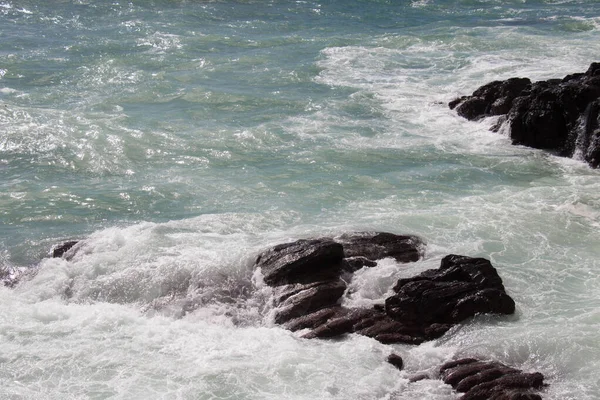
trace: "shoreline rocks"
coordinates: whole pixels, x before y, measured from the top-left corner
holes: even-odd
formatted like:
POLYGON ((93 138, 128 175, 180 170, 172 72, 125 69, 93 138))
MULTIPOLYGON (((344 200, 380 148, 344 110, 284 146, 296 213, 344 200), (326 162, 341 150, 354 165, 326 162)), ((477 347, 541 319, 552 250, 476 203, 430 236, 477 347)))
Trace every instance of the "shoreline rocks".
POLYGON ((394 294, 386 299, 384 303, 370 308, 347 308, 340 304, 347 285, 343 278, 362 267, 373 267, 378 259, 390 257, 402 263, 417 261, 423 254, 423 242, 418 237, 397 235, 381 232, 344 234, 336 238, 304 239, 275 246, 262 252, 257 258, 254 268, 260 268, 266 284, 273 287, 274 321, 293 331, 306 329, 305 338, 325 338, 355 333, 374 338, 383 343, 396 343, 417 344, 440 337, 456 324, 479 313, 512 314, 515 309, 514 301, 508 296, 495 269, 488 260, 454 255, 446 256, 441 262, 440 268, 429 270, 411 278, 400 279, 393 288, 394 294))
POLYGON ((507 80, 491 82, 479 88, 469 96, 463 96, 450 102, 448 106, 461 116, 470 120, 476 120, 490 116, 500 116, 498 123, 493 129, 497 131, 503 125, 508 126, 513 144, 551 151, 560 156, 569 157, 579 157, 593 168, 600 167, 600 63, 592 63, 586 72, 568 75, 562 79, 552 79, 544 81, 532 82, 527 78, 512 78, 507 80))

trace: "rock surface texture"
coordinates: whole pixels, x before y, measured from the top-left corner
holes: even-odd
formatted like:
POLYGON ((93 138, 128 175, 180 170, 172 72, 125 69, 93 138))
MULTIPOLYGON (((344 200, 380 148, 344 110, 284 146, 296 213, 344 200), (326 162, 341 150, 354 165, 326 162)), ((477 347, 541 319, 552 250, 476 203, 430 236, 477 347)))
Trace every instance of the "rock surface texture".
POLYGON ((515 308, 514 301, 508 296, 494 267, 485 259, 453 255, 446 256, 442 261, 439 269, 429 270, 411 278, 399 280, 393 288, 394 294, 386 299, 384 303, 371 308, 348 308, 341 305, 349 274, 363 267, 374 267, 378 259, 391 257, 400 262, 417 261, 423 254, 423 243, 418 237, 376 232, 347 234, 334 238, 324 238, 298 241, 275 246, 257 256, 256 267, 261 268, 265 283, 273 287, 274 320, 292 331, 307 329, 306 338, 333 337, 348 333, 356 333, 374 338, 383 343, 398 343, 417 344, 440 337, 454 325, 479 313, 512 314, 515 308))
POLYGON ((456 110, 458 114, 470 120, 476 120, 484 117, 497 115, 501 116, 496 130, 503 124, 508 124, 511 139, 514 144, 549 150, 565 157, 579 157, 595 169, 600 165, 600 63, 592 63, 586 72, 568 75, 562 79, 553 79, 545 81, 533 82, 526 78, 513 78, 503 81, 494 81, 479 88, 470 96, 464 96, 449 103, 450 108, 456 110))
POLYGON ((537 392, 544 387, 543 376, 540 372, 529 373, 510 367, 495 361, 481 361, 471 358, 466 358, 445 363, 440 369, 441 379, 459 392, 464 393, 460 400, 541 400, 542 398, 537 392))

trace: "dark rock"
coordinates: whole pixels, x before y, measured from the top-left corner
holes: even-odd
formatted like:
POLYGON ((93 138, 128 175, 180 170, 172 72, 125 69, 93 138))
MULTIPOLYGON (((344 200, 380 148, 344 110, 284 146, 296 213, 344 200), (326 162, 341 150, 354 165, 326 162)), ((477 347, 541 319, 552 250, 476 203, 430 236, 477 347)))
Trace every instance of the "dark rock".
POLYGON ((315 329, 320 326, 324 325, 328 321, 337 318, 339 318, 351 311, 349 309, 338 306, 332 306, 334 307, 325 308, 303 316, 288 321, 284 326, 291 331, 295 331, 303 329, 315 329))
POLYGON ((54 258, 58 258, 63 257, 63 255, 67 252, 74 246, 79 242, 77 241, 68 241, 56 247, 52 250, 52 257, 54 258))
POLYGON ((261 253, 256 259, 255 266, 261 268, 265 281, 268 285, 275 286, 294 283, 308 283, 335 279, 339 277, 342 271, 353 272, 365 266, 371 267, 376 265, 375 260, 391 257, 400 262, 411 262, 416 261, 423 256, 424 243, 416 236, 397 235, 383 232, 358 232, 350 234, 345 234, 335 238, 304 239, 275 246, 261 253))
POLYGON ((387 362, 394 366, 395 367, 399 370, 402 370, 404 365, 403 359, 398 355, 394 353, 391 353, 387 358, 387 362))
POLYGON ((352 273, 364 267, 375 267, 378 263, 365 257, 357 256, 359 257, 351 257, 345 258, 342 262, 342 270, 346 272, 352 273))
POLYGON ((344 311, 336 314, 333 318, 329 319, 324 323, 317 327, 303 337, 310 338, 319 338, 334 337, 348 333, 352 333, 357 330, 356 326, 365 321, 371 318, 381 316, 382 314, 372 309, 344 309, 344 311))
MULTIPOLYGON (((456 110, 458 114, 468 119, 473 120, 492 115, 504 115, 503 123, 508 125, 513 144, 548 150, 562 156, 571 157, 575 156, 580 157, 592 167, 597 168, 600 164, 600 120, 598 111, 600 107, 600 63, 592 63, 586 72, 568 75, 562 79, 553 79, 532 83, 527 78, 514 78, 503 81, 496 81, 480 87, 470 96, 464 96, 449 103, 449 107, 456 110)), ((499 130, 497 124, 492 130, 499 130)))
POLYGON ((292 330, 311 329, 303 338, 328 338, 350 333, 355 333, 373 338, 383 343, 417 344, 440 337, 460 321, 480 313, 492 313, 509 314, 514 312, 514 302, 506 293, 499 276, 488 260, 452 255, 443 258, 439 269, 426 271, 412 278, 398 280, 394 288, 395 294, 387 298, 384 305, 378 304, 369 309, 364 308, 350 309, 340 306, 340 300, 346 289, 345 279, 352 279, 347 275, 365 266, 376 266, 376 260, 390 256, 401 262, 416 261, 423 255, 423 241, 413 236, 404 236, 378 232, 363 232, 343 235, 334 239, 326 238, 298 241, 276 246, 258 255, 256 266, 261 268, 266 283, 275 287, 273 294, 275 322, 292 330))
POLYGON ((309 338, 322 337, 330 337, 347 333, 355 333, 374 338, 383 343, 394 343, 417 344, 440 337, 444 334, 456 323, 480 313, 489 313, 510 314, 514 312, 514 301, 505 293, 501 280, 488 260, 461 256, 451 255, 444 258, 439 269, 426 271, 416 277, 399 280, 394 290, 398 293, 387 298, 385 308, 377 307, 370 309, 349 310, 342 313, 337 312, 319 320, 320 326, 311 325, 312 331, 304 336, 309 338))
POLYGON ((276 246, 262 253, 257 257, 256 266, 261 268, 266 283, 273 286, 295 283, 308 283, 334 279, 339 276, 341 268, 341 262, 344 256, 344 251, 342 245, 327 238, 325 239, 301 240, 276 246))
POLYGON ((480 361, 469 358, 446 363, 440 369, 440 374, 443 381, 459 392, 465 393, 461 400, 476 400, 503 399, 507 400, 526 399, 534 400, 542 398, 536 392, 543 387, 543 375, 539 373, 525 373, 519 370, 494 361, 480 361))
POLYGON ((470 96, 465 96, 449 103, 450 109, 456 109, 458 114, 470 120, 474 120, 489 116, 506 114, 510 109, 514 99, 518 97, 524 90, 528 89, 531 84, 530 80, 526 78, 512 78, 505 81, 494 81, 483 86, 478 89, 470 96))
POLYGON ((440 367, 440 374, 444 377, 445 372, 456 367, 463 366, 465 365, 474 363, 478 361, 477 359, 473 358, 463 358, 461 359, 455 360, 447 362, 440 367))
POLYGON ((488 260, 454 255, 444 257, 438 270, 428 270, 415 277, 399 280, 393 290, 397 293, 386 300, 386 313, 394 319, 402 321, 410 321, 423 325, 435 323, 444 324, 453 324, 480 313, 487 313, 510 314, 514 312, 515 306, 514 301, 506 294, 500 278, 495 269, 488 260))
POLYGON ((359 233, 345 234, 334 239, 343 245, 344 253, 344 257, 348 258, 355 257, 363 257, 370 260, 377 260, 389 257, 393 258, 399 262, 412 262, 417 261, 422 257, 424 244, 421 239, 415 236, 397 235, 391 233, 381 232, 357 232, 359 233))
POLYGON ((346 289, 346 285, 343 281, 339 279, 335 281, 329 281, 303 285, 299 284, 281 287, 284 293, 279 295, 279 299, 276 299, 276 303, 275 322, 281 324, 291 320, 311 313, 318 310, 336 305, 346 289))

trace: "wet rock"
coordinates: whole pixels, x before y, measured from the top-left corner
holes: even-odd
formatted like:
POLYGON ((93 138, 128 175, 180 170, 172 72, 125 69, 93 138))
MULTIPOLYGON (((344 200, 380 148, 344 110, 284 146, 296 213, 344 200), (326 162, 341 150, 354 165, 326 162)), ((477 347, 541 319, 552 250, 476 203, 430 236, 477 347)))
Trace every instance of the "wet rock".
POLYGON ((441 324, 454 324, 480 313, 512 314, 515 309, 514 301, 506 294, 502 282, 495 269, 488 260, 455 255, 444 256, 439 269, 426 271, 414 277, 399 280, 393 290, 397 293, 386 300, 386 313, 392 318, 402 321, 410 321, 424 326, 436 323, 441 324))
POLYGON ((275 286, 294 283, 306 283, 329 280, 337 278, 343 270, 347 272, 353 272, 365 266, 371 267, 376 265, 376 261, 390 256, 400 262, 414 262, 423 256, 424 245, 421 239, 415 236, 398 235, 384 232, 357 232, 349 234, 345 234, 335 238, 302 239, 294 242, 277 245, 259 254, 255 263, 255 267, 261 268, 266 283, 271 286, 275 286))
POLYGON ((291 331, 295 331, 305 329, 315 329, 323 325, 329 321, 343 316, 350 312, 349 309, 338 306, 334 306, 332 307, 324 308, 306 315, 293 319, 285 323, 284 326, 291 331))
POLYGON ((548 150, 562 156, 570 157, 578 156, 596 169, 600 164, 600 63, 592 63, 586 72, 569 75, 562 79, 553 79, 532 83, 527 78, 515 78, 490 83, 479 88, 470 96, 464 96, 449 103, 449 107, 456 110, 458 114, 468 119, 473 120, 492 115, 504 115, 503 121, 509 128, 513 144, 548 150))
POLYGON ((342 271, 352 273, 364 267, 373 267, 377 265, 377 262, 369 259, 365 257, 347 257, 342 262, 342 271))
POLYGON ((538 372, 532 373, 527 373, 494 361, 481 361, 470 358, 445 363, 440 369, 440 376, 443 381, 451 386, 457 391, 463 393, 462 400, 486 400, 490 399, 503 400, 515 400, 520 399, 541 400, 541 396, 537 392, 544 386, 542 374, 538 372))
POLYGON ((304 335, 305 338, 329 338, 355 332, 357 330, 356 326, 366 319, 371 318, 373 314, 377 314, 377 310, 367 309, 352 309, 344 308, 339 312, 337 313, 320 325, 316 327, 310 332, 304 335))
POLYGON ((486 116, 507 114, 510 109, 515 98, 517 98, 522 92, 530 87, 531 81, 526 78, 512 78, 505 81, 495 81, 487 84, 479 88, 470 96, 465 96, 449 103, 450 109, 456 109, 458 114, 470 120, 474 120, 482 118, 486 116))
POLYGON ((68 241, 52 249, 52 257, 55 258, 60 258, 78 243, 78 241, 68 241))
POLYGON ((337 304, 346 289, 346 283, 339 279, 334 281, 328 281, 309 284, 300 284, 290 285, 278 288, 280 293, 275 299, 276 306, 275 319, 276 323, 281 324, 295 318, 303 316, 324 308, 329 308, 337 304))
POLYGON ((376 267, 375 260, 390 256, 402 262, 418 260, 423 254, 423 241, 413 236, 403 236, 378 232, 362 232, 342 235, 334 239, 328 238, 302 240, 273 247, 260 254, 255 265, 261 268, 266 283, 274 287, 273 298, 275 322, 291 330, 310 329, 303 337, 308 338, 326 338, 355 333, 373 338, 383 343, 396 343, 417 344, 440 337, 456 324, 479 313, 509 314, 514 312, 515 302, 507 295, 496 271, 488 260, 463 256, 451 255, 444 258, 439 269, 426 271, 412 278, 400 279, 393 289, 395 294, 387 298, 384 305, 378 304, 370 308, 346 308, 341 306, 341 300, 351 273, 365 266, 376 267))
POLYGON ((423 249, 424 245, 421 239, 415 236, 399 235, 383 232, 356 232, 358 233, 344 234, 334 239, 343 245, 345 258, 358 257, 363 257, 369 260, 378 260, 389 257, 393 257, 396 261, 405 263, 418 261, 423 255, 423 249))
POLYGON ((265 283, 274 286, 296 283, 308 283, 329 280, 339 277, 341 269, 341 262, 344 257, 344 253, 342 245, 328 238, 323 239, 299 240, 295 242, 278 245, 262 253, 257 257, 256 264, 262 271, 265 283))
POLYGON ((404 363, 402 357, 394 353, 391 353, 387 358, 387 362, 394 366, 395 367, 399 370, 403 370, 404 363))

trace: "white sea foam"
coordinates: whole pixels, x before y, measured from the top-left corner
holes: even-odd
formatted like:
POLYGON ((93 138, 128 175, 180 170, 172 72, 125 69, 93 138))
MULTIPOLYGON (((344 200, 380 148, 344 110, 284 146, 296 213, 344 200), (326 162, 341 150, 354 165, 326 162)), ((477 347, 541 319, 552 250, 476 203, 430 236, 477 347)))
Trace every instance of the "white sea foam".
POLYGON ((600 212, 598 173, 577 160, 562 159, 541 151, 511 145, 507 135, 488 132, 493 120, 470 122, 456 116, 447 103, 487 82, 519 75, 542 80, 584 71, 600 51, 596 17, 579 17, 596 5, 584 0, 562 3, 560 16, 549 2, 470 5, 463 1, 453 10, 436 1, 391 2, 350 14, 344 7, 364 7, 364 3, 322 4, 297 2, 293 10, 280 3, 235 5, 220 3, 152 5, 83 3, 30 7, 34 15, 15 10, 16 3, 0 2, 0 12, 26 36, 17 44, 1 73, 0 155, 2 227, 0 267, 31 272, 13 291, 0 286, 0 366, 4 395, 10 398, 319 399, 455 399, 458 395, 435 378, 409 384, 409 377, 426 372, 434 378, 439 364, 462 355, 489 358, 546 375, 545 399, 598 399, 599 250, 597 240, 600 212), (404 266, 388 258, 356 273, 342 302, 352 308, 382 303, 396 279, 437 267, 443 255, 453 253, 490 258, 518 306, 515 317, 479 316, 456 327, 440 339, 417 346, 385 345, 357 334, 331 341, 305 340, 269 321, 268 291, 250 266, 260 250, 291 240, 367 229, 416 234, 427 242, 424 260, 404 266), (65 259, 39 259, 61 239, 82 239, 65 259), (405 358, 405 371, 398 371, 384 361, 392 350, 405 358), (368 12, 387 9, 396 13, 391 17, 368 12))

